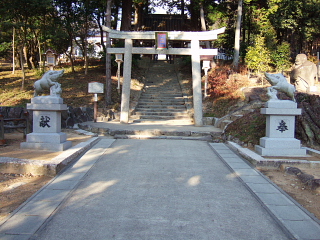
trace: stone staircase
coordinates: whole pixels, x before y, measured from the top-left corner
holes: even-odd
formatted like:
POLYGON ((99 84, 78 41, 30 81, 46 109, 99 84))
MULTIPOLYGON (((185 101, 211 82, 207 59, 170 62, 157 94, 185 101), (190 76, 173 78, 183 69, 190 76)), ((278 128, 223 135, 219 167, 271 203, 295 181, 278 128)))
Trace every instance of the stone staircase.
POLYGON ((133 116, 135 118, 134 122, 154 122, 165 121, 164 124, 168 122, 174 122, 177 124, 192 124, 192 120, 189 115, 185 103, 185 99, 182 93, 175 69, 174 65, 163 61, 159 61, 154 63, 152 62, 146 77, 147 81, 141 95, 133 116))

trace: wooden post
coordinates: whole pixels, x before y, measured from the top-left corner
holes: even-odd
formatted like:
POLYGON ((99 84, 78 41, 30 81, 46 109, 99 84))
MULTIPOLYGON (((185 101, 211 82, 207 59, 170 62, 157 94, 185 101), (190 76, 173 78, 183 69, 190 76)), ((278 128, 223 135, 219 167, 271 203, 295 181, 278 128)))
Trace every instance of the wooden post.
POLYGON ((24 138, 26 138, 26 135, 30 133, 29 116, 29 111, 28 113, 27 111, 23 113, 25 120, 25 125, 24 138))
POLYGON ((319 62, 319 52, 317 52, 317 80, 318 82, 320 78, 319 73, 319 67, 320 69, 319 62))
POLYGON ((4 145, 6 142, 4 138, 4 119, 3 115, 0 114, 0 145, 4 145))
POLYGON ((98 97, 96 92, 94 95, 94 122, 97 122, 97 118, 98 106, 98 97))

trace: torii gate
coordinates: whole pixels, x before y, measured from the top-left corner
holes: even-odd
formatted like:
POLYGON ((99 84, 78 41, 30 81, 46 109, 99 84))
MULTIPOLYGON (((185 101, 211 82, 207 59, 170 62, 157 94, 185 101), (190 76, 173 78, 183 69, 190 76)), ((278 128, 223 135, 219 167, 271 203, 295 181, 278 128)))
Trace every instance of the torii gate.
POLYGON ((191 48, 168 48, 158 49, 150 47, 133 47, 132 39, 143 40, 155 40, 156 31, 133 32, 123 31, 119 31, 113 30, 103 25, 103 30, 109 33, 109 38, 118 39, 125 39, 125 48, 107 48, 107 54, 117 54, 121 53, 124 54, 124 62, 123 81, 121 101, 120 123, 129 123, 129 110, 130 96, 131 76, 132 54, 158 54, 181 55, 192 55, 192 76, 194 117, 195 126, 203 126, 202 117, 203 117, 202 108, 201 76, 200 55, 217 55, 217 49, 201 49, 199 43, 201 41, 208 41, 217 39, 218 34, 224 33, 225 28, 210 31, 194 32, 185 32, 173 31, 165 32, 167 36, 168 41, 173 40, 191 41, 191 48))

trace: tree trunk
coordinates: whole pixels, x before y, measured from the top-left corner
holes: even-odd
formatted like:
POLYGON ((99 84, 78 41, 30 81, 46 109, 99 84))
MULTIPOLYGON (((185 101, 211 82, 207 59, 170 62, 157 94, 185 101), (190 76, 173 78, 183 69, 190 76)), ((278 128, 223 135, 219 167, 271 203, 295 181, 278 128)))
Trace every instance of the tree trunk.
POLYGON ((88 73, 88 56, 87 45, 85 42, 84 47, 84 53, 83 51, 84 55, 84 64, 85 66, 84 65, 85 69, 85 75, 89 74, 88 73))
MULTIPOLYGON (((184 28, 185 18, 184 14, 185 16, 185 10, 184 12, 185 5, 184 0, 181 0, 181 11, 182 21, 182 25, 183 27, 184 28)), ((183 29, 181 29, 183 30, 185 29, 183 29)))
POLYGON ((23 55, 24 50, 25 46, 24 48, 24 42, 22 46, 21 45, 20 54, 21 69, 22 73, 22 81, 21 90, 24 90, 25 80, 25 73, 24 64, 23 57, 24 53, 23 55))
POLYGON ((143 18, 144 13, 143 8, 144 10, 145 4, 143 3, 137 3, 139 4, 135 4, 135 8, 134 21, 134 30, 137 31, 141 30, 143 18))
POLYGON ((13 69, 12 70, 12 74, 15 74, 15 28, 13 28, 13 32, 12 47, 13 51, 12 56, 12 62, 13 60, 12 65, 13 69))
POLYGON ((132 0, 122 0, 122 13, 121 26, 120 30, 123 31, 129 31, 131 30, 131 26, 132 10, 132 0))
POLYGON ((199 31, 199 16, 200 18, 199 5, 193 0, 191 0, 190 3, 189 9, 191 16, 191 29, 187 29, 189 30, 194 31, 199 31))
POLYGON ((241 28, 242 10, 243 0, 239 0, 238 2, 237 19, 235 34, 234 52, 233 67, 235 71, 238 71, 239 67, 240 49, 240 38, 241 28))
MULTIPOLYGON (((105 99, 106 105, 110 105, 112 102, 112 95, 111 97, 112 92, 112 88, 111 69, 111 56, 106 50, 106 74, 105 99)), ((106 18, 105 22, 107 27, 111 27, 111 4, 112 0, 107 0, 106 18)), ((106 33, 106 48, 110 48, 111 46, 110 42, 109 33, 106 33)))
POLYGON ((104 51, 106 54, 106 46, 104 42, 104 31, 102 30, 102 26, 99 22, 98 24, 100 31, 100 43, 103 49, 103 53, 104 51))
MULTIPOLYGON (((203 3, 200 3, 200 17, 201 29, 202 31, 206 31, 207 29, 206 30, 205 18, 204 14, 203 3)), ((210 47, 210 43, 209 41, 205 41, 206 47, 208 50, 210 47)))
POLYGON ((76 72, 75 71, 74 66, 73 51, 74 47, 73 49, 73 43, 71 35, 69 35, 71 40, 70 41, 70 51, 69 55, 67 51, 66 53, 70 60, 72 73, 76 72))
POLYGON ((32 66, 29 60, 28 53, 28 49, 26 45, 24 43, 23 51, 25 62, 27 63, 28 69, 30 69, 31 71, 32 67, 32 66))
POLYGON ((204 4, 200 3, 200 15, 201 29, 202 31, 206 31, 206 27, 204 13, 203 5, 204 4))

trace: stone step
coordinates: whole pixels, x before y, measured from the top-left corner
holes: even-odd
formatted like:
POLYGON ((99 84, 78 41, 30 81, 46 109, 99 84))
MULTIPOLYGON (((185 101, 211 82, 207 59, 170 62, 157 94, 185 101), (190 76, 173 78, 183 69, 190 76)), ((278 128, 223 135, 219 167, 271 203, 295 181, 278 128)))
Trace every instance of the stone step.
POLYGON ((235 114, 237 115, 231 115, 230 118, 231 121, 234 121, 244 116, 240 114, 235 114))
MULTIPOLYGON (((197 132, 193 131, 170 131, 154 129, 155 130, 110 130, 109 133, 112 136, 117 139, 161 139, 184 140, 193 140, 208 141, 212 141, 219 140, 221 136, 221 132, 206 132, 202 131, 197 132)), ((154 121, 151 122, 154 123, 154 121)))
POLYGON ((146 93, 153 94, 161 94, 165 93, 168 94, 172 94, 181 93, 181 91, 182 90, 173 88, 163 89, 156 88, 152 89, 148 89, 144 92, 146 93))
POLYGON ((244 109, 240 111, 240 114, 244 115, 249 113, 254 112, 254 109, 244 109))
MULTIPOLYGON (((192 121, 187 113, 185 104, 185 100, 182 93, 180 85, 176 78, 174 66, 170 69, 168 69, 168 65, 165 63, 163 70, 164 76, 160 79, 158 75, 153 78, 152 72, 152 68, 154 65, 149 69, 148 79, 145 85, 144 90, 140 97, 139 101, 136 107, 134 117, 139 119, 135 119, 134 122, 152 122, 152 123, 161 121, 165 124, 170 121, 186 121, 192 125, 192 121), (168 75, 173 74, 170 76, 168 75)), ((157 72, 160 70, 157 68, 157 72)))
POLYGON ((224 130, 227 125, 233 122, 232 120, 225 120, 221 122, 218 127, 223 130, 224 130))
POLYGON ((213 140, 214 139, 210 136, 192 137, 194 136, 187 137, 189 136, 159 136, 141 135, 115 135, 114 138, 117 139, 160 139, 179 140, 188 140, 201 141, 205 141, 212 142, 213 140))
POLYGON ((172 84, 146 84, 145 87, 147 89, 170 89, 172 88, 181 89, 180 85, 178 83, 174 84, 170 83, 172 84))
POLYGON ((171 93, 167 92, 159 92, 155 93, 145 92, 141 94, 141 97, 148 97, 153 98, 157 97, 162 98, 160 97, 173 98, 182 98, 183 96, 183 95, 180 91, 176 91, 171 93))
POLYGON ((159 105, 151 104, 153 105, 143 104, 145 105, 141 104, 143 105, 138 105, 136 109, 136 110, 145 109, 164 109, 162 110, 169 109, 186 109, 185 105, 159 105))
POLYGON ((136 108, 135 112, 151 112, 149 113, 156 112, 178 112, 185 113, 187 112, 185 107, 183 105, 183 107, 175 109, 163 108, 136 108))
POLYGON ((149 119, 164 120, 182 119, 189 119, 189 116, 180 115, 174 116, 169 116, 153 115, 142 115, 141 114, 140 119, 149 119))
POLYGON ((179 102, 184 103, 184 99, 182 98, 140 98, 140 101, 138 102, 160 102, 175 103, 179 102))
POLYGON ((132 121, 135 123, 140 123, 156 125, 190 125, 194 124, 193 120, 189 118, 185 119, 136 119, 132 121))
POLYGON ((175 99, 182 98, 183 100, 183 96, 180 92, 180 94, 175 93, 169 94, 171 93, 153 93, 155 94, 149 93, 142 93, 140 99, 143 98, 177 98, 175 99))
POLYGON ((160 102, 184 102, 184 98, 143 98, 141 99, 140 97, 139 102, 141 101, 146 102, 162 101, 160 102))
POLYGON ((161 101, 159 100, 166 101, 185 101, 185 98, 181 97, 161 97, 155 96, 157 97, 151 97, 141 96, 139 100, 148 101, 161 101))
POLYGON ((148 106, 152 107, 157 106, 162 106, 160 105, 164 106, 169 105, 174 106, 178 105, 177 106, 181 105, 180 106, 185 104, 185 102, 183 101, 170 101, 172 102, 164 101, 139 101, 138 106, 136 107, 140 107, 144 106, 142 107, 148 106))
POLYGON ((188 112, 167 112, 169 111, 165 112, 145 112, 139 111, 134 114, 134 115, 139 116, 171 116, 178 117, 183 116, 188 117, 190 116, 186 113, 188 112))
POLYGON ((145 89, 150 90, 157 90, 159 89, 164 90, 177 89, 175 90, 181 89, 180 85, 178 83, 176 84, 169 84, 163 85, 159 84, 145 85, 145 89))

